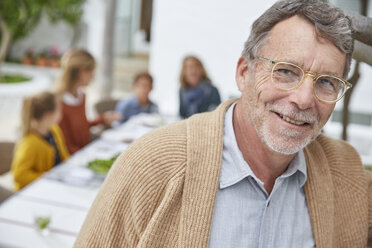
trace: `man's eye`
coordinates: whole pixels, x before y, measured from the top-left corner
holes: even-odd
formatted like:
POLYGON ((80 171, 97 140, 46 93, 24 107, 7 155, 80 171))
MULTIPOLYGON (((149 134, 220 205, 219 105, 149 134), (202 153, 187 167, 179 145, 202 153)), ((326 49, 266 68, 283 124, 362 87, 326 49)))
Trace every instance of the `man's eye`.
POLYGON ((290 75, 294 75, 296 74, 291 71, 292 70, 283 69, 279 69, 278 72, 282 74, 288 75, 292 76, 290 75))
POLYGON ((336 87, 336 82, 332 81, 333 80, 323 79, 324 78, 320 79, 319 78, 318 83, 319 83, 324 87, 330 88, 331 89, 335 89, 336 87))
POLYGON ((298 79, 299 77, 299 73, 295 72, 297 71, 282 68, 277 70, 276 69, 276 74, 281 77, 293 78, 294 80, 294 78, 298 79))

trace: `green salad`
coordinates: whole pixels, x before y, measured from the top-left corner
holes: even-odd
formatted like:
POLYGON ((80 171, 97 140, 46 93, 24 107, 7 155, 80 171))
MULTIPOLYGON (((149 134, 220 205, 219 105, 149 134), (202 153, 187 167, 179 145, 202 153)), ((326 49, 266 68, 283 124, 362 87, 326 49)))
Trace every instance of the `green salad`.
POLYGON ((112 165, 116 159, 119 155, 119 154, 116 155, 106 160, 102 159, 96 159, 88 163, 88 168, 97 173, 103 174, 107 174, 112 165))

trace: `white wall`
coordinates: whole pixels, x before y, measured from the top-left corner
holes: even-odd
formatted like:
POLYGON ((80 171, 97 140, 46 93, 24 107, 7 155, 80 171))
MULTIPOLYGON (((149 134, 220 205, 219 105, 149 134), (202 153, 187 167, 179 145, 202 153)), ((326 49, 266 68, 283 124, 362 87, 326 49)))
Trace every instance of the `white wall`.
POLYGON ((102 54, 102 47, 104 27, 105 17, 105 1, 101 0, 88 0, 84 8, 84 13, 82 19, 87 28, 86 33, 87 31, 87 40, 86 49, 90 51, 97 60, 100 61, 102 54))
POLYGON ((178 110, 178 95, 179 83, 178 79, 182 60, 185 55, 192 54, 200 58, 204 64, 209 75, 213 82, 219 89, 223 100, 239 95, 235 82, 235 67, 244 43, 248 36, 252 22, 266 9, 272 4, 275 0, 256 1, 238 0, 231 1, 215 0, 177 0, 154 0, 152 35, 150 59, 150 72, 154 75, 155 81, 153 98, 160 106, 161 112, 175 114, 178 110))

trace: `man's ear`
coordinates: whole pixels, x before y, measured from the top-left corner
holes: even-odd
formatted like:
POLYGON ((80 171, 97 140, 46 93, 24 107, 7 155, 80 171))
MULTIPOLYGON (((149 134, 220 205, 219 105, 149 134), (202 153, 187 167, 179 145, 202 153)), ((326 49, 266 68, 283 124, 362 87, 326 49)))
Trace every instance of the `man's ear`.
POLYGON ((244 57, 240 57, 237 63, 236 74, 236 80, 238 88, 240 92, 243 92, 247 86, 247 85, 249 78, 249 66, 247 61, 244 57))

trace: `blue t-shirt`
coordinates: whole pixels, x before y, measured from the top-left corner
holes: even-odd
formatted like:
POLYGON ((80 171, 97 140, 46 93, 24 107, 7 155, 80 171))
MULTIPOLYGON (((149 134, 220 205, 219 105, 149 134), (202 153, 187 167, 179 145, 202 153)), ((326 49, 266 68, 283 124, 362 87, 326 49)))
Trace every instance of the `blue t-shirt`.
POLYGON ((123 118, 120 120, 120 124, 125 122, 133 116, 142 113, 159 113, 157 105, 150 101, 148 105, 145 108, 141 107, 136 96, 135 96, 128 99, 124 99, 119 101, 116 106, 115 111, 118 113, 122 114, 123 118))

